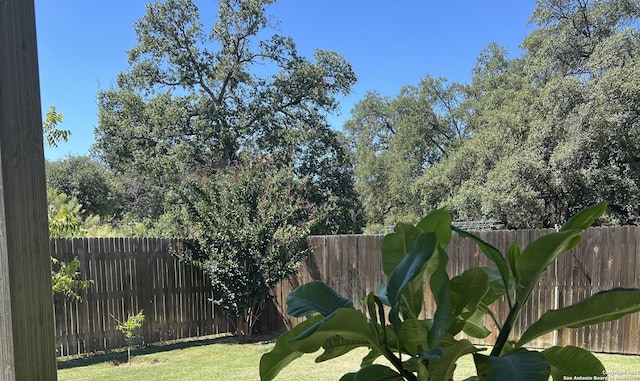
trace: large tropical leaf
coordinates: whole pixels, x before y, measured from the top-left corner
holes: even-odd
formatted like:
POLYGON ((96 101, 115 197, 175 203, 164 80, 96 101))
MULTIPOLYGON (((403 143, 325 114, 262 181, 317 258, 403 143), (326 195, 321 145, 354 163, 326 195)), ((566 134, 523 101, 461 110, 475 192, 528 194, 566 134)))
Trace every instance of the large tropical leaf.
POLYGON ((340 336, 348 340, 368 341, 373 347, 378 345, 376 335, 364 314, 359 310, 348 308, 341 308, 335 312, 288 341, 288 346, 294 350, 306 353, 312 353, 320 349, 325 342, 335 336, 340 336))
POLYGON ((438 259, 438 266, 431 276, 430 283, 430 287, 436 302, 436 309, 433 320, 433 324, 428 334, 428 343, 430 349, 438 345, 442 337, 450 328, 452 319, 451 312, 451 297, 450 282, 446 268, 448 260, 448 255, 444 247, 438 247, 437 251, 438 259))
POLYGON ((404 288, 397 302, 399 311, 403 318, 404 319, 415 319, 420 316, 424 303, 424 287, 429 275, 433 273, 437 267, 437 263, 432 256, 432 258, 423 269, 421 274, 412 279, 404 288))
POLYGON ((577 245, 580 241, 580 236, 581 230, 570 230, 553 233, 540 237, 530 244, 522 251, 517 264, 517 271, 520 276, 520 281, 516 287, 516 301, 518 301, 520 306, 524 305, 533 288, 537 283, 540 276, 555 259, 557 256, 569 250, 577 245))
POLYGON ((386 235, 383 239, 381 251, 382 251, 381 259, 383 271, 388 278, 392 272, 401 261, 413 245, 416 238, 420 235, 421 231, 412 225, 404 223, 397 223, 394 229, 394 232, 386 235))
MULTIPOLYGON (((489 278, 486 272, 480 267, 474 267, 451 279, 451 314, 453 321, 449 330, 452 335, 456 335, 465 328, 467 318, 474 315, 479 305, 489 290, 489 278)), ((484 320, 484 313, 482 313, 481 319, 484 320)), ((499 281, 499 285, 502 285, 502 281, 499 281)))
POLYGON ((438 243, 442 248, 446 248, 451 241, 452 233, 451 225, 452 221, 450 213, 446 209, 442 208, 434 211, 420 221, 416 226, 416 227, 424 232, 435 232, 438 243))
POLYGON ((429 374, 433 380, 449 380, 453 379, 453 375, 456 368, 456 363, 459 358, 465 355, 478 352, 479 350, 471 344, 469 340, 464 339, 464 340, 459 341, 452 345, 445 348, 441 357, 439 358, 429 360, 428 367, 429 374))
POLYGON ((324 351, 321 355, 316 358, 315 362, 318 363, 332 359, 343 355, 349 352, 354 349, 361 347, 366 347, 370 346, 370 342, 366 340, 346 339, 341 336, 335 336, 325 341, 322 347, 324 351))
POLYGON ((451 289, 451 301, 452 315, 456 317, 461 315, 466 311, 473 313, 481 301, 489 290, 489 281, 487 273, 482 268, 474 267, 451 279, 450 285, 451 289))
POLYGON ((485 338, 491 334, 491 331, 485 327, 484 323, 485 319, 485 313, 481 309, 477 309, 472 315, 467 317, 464 321, 463 332, 471 337, 478 338, 485 338))
POLYGON ((547 381, 550 374, 550 365, 546 360, 542 353, 523 349, 518 349, 502 357, 481 355, 476 353, 473 354, 476 367, 477 373, 481 381, 547 381))
POLYGON ((411 280, 420 275, 425 265, 433 255, 436 248, 436 243, 435 234, 431 232, 422 232, 416 239, 414 244, 398 265, 389 276, 389 280, 387 284, 387 295, 391 304, 395 305, 404 289, 411 280))
POLYGON ((353 308, 353 303, 350 299, 343 297, 323 282, 319 281, 312 281, 297 288, 288 295, 286 301, 288 306, 286 312, 288 314, 295 317, 303 317, 316 312, 325 316, 329 315, 340 308, 353 308))
MULTIPOLYGON (((425 277, 424 271, 428 268, 427 263, 432 257, 436 249, 436 243, 435 234, 431 232, 426 232, 419 235, 416 239, 413 246, 390 275, 388 283, 386 287, 387 298, 392 308, 389 314, 389 318, 392 323, 397 326, 400 322, 398 317, 401 309, 399 304, 401 296, 407 287, 413 280, 417 278, 419 283, 422 282, 425 277)), ((420 284, 413 283, 409 291, 412 291, 411 295, 404 294, 405 298, 413 295, 417 295, 416 290, 420 284)))
POLYGON ((596 376, 605 377, 605 369, 600 360, 587 350, 573 346, 559 347, 555 346, 547 349, 543 352, 546 360, 551 364, 551 375, 554 381, 562 381, 568 378, 573 379, 577 376, 584 376, 584 379, 590 379, 596 376))
POLYGON ((372 365, 376 360, 382 356, 383 356, 381 352, 378 349, 374 348, 363 358, 361 362, 361 366, 370 365, 372 365))
POLYGON ((488 281, 489 289, 481 301, 481 304, 486 306, 490 305, 503 296, 514 286, 515 282, 515 278, 512 276, 509 278, 506 290, 502 280, 501 275, 498 269, 491 267, 474 267, 481 270, 488 276, 488 281))
POLYGON ((402 322, 398 334, 399 342, 404 352, 414 356, 422 353, 428 349, 428 332, 431 326, 431 323, 425 320, 410 319, 402 322))
POLYGON ((355 381, 404 381, 405 379, 398 373, 394 370, 386 366, 378 364, 373 364, 362 368, 356 373, 355 377, 355 381))
POLYGON ((322 320, 322 316, 318 315, 300 323, 290 331, 286 332, 279 337, 274 347, 271 351, 264 354, 261 358, 259 366, 260 378, 261 381, 269 381, 274 379, 280 371, 294 360, 302 355, 303 353, 292 349, 288 346, 287 342, 318 322, 322 320))
POLYGON ((509 287, 510 271, 505 259, 501 252, 497 249, 480 238, 470 233, 458 228, 453 228, 454 231, 463 238, 467 238, 472 240, 476 243, 483 254, 494 263, 495 263, 501 275, 504 287, 507 288, 509 287))
POLYGON ((591 226, 595 220, 602 216, 607 209, 608 203, 604 202, 586 208, 581 211, 572 217, 561 227, 560 231, 564 231, 576 229, 580 230, 584 230, 591 226))
POLYGON ((640 311, 640 289, 629 289, 617 288, 598 293, 573 305, 556 310, 552 310, 548 311, 527 329, 522 335, 516 346, 521 346, 540 336, 558 329, 565 328, 578 328, 586 326, 615 320, 625 315, 640 311))

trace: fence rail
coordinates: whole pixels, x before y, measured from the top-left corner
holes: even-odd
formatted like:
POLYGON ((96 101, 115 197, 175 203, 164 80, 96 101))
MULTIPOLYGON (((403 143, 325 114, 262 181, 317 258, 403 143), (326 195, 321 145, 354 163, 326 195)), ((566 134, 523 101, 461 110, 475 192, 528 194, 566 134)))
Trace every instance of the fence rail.
MULTIPOLYGON (((80 272, 95 283, 83 293, 84 303, 70 302, 60 295, 54 297, 56 317, 56 339, 59 357, 116 348, 125 346, 123 335, 115 329, 118 321, 126 320, 127 315, 143 310, 146 318, 140 333, 146 342, 155 342, 229 332, 231 328, 221 309, 210 302, 212 291, 205 274, 200 270, 180 262, 170 255, 170 248, 178 244, 172 240, 149 238, 51 240, 51 254, 63 261, 69 261, 76 257, 80 259, 80 272)), ((542 277, 514 330, 517 336, 545 311, 568 305, 602 290, 617 287, 640 287, 640 253, 640 228, 634 227, 588 228, 580 245, 554 262, 542 277)), ((264 314, 260 326, 262 330, 278 330, 296 323, 296 319, 284 317, 286 295, 294 288, 311 280, 323 280, 339 292, 353 300, 357 308, 361 308, 360 299, 385 280, 379 264, 382 236, 349 235, 345 236, 313 236, 308 241, 315 249, 294 278, 273 289, 273 303, 264 314)), ((640 313, 613 322, 576 330, 564 330, 546 335, 534 342, 532 346, 574 345, 598 352, 640 354, 640 313)), ((472 242, 454 235, 449 250, 448 273, 454 276, 473 266, 490 266, 489 262, 472 242)), ((479 236, 505 253, 514 240, 522 247, 550 231, 544 230, 480 232, 479 236)), ((497 316, 504 321, 507 313, 506 302, 497 302, 497 316)), ((426 316, 432 316, 435 308, 429 296, 425 298, 426 316)), ((495 334, 475 343, 494 343, 495 334)))

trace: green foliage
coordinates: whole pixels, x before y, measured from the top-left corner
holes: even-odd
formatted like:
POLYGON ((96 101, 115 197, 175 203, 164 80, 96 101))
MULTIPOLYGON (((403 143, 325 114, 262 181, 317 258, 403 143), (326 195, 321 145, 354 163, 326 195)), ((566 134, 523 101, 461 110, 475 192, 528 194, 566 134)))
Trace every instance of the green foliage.
POLYGON ((343 375, 343 380, 378 379, 422 381, 452 379, 460 357, 472 354, 479 380, 527 380, 546 381, 551 375, 554 380, 561 380, 563 376, 591 376, 605 373, 601 362, 588 351, 574 347, 555 347, 540 351, 527 350, 521 347, 539 336, 560 328, 578 328, 617 319, 625 315, 640 311, 640 289, 615 289, 601 292, 573 305, 547 312, 529 327, 516 342, 508 342, 514 323, 527 303, 534 284, 555 258, 571 249, 579 242, 581 233, 605 213, 607 205, 603 203, 585 209, 570 219, 559 231, 539 238, 521 251, 517 245, 512 245, 507 258, 495 248, 470 233, 458 231, 462 236, 473 240, 496 267, 492 268, 474 267, 450 279, 446 271, 447 255, 446 248, 451 238, 451 217, 446 210, 440 209, 427 216, 416 225, 398 224, 394 232, 385 236, 382 248, 382 260, 387 282, 363 299, 367 314, 354 308, 351 301, 341 296, 321 282, 316 281, 297 288, 287 297, 288 313, 296 317, 311 316, 307 320, 281 336, 271 352, 263 355, 260 365, 261 381, 272 380, 288 364, 305 353, 313 353, 321 348, 325 351, 315 361, 325 361, 342 355, 358 347, 365 347, 369 349, 358 371, 343 375), (487 314, 499 328, 498 337, 489 356, 482 353, 467 340, 453 338, 461 331, 473 337, 485 338, 491 332, 483 325, 487 314), (437 305, 434 317, 421 320, 424 292, 428 285, 437 305), (502 297, 506 298, 510 311, 504 322, 498 322, 490 306, 502 297), (384 357, 392 366, 372 363, 379 357, 384 357))
POLYGON ((62 130, 57 128, 57 125, 63 121, 63 117, 62 113, 58 113, 55 106, 50 106, 49 110, 46 114, 45 119, 42 124, 43 128, 44 137, 48 145, 52 147, 57 147, 60 142, 66 142, 71 134, 71 130, 62 130))
POLYGON ((252 157, 248 154, 242 156, 242 163, 217 172, 214 178, 195 180, 186 185, 180 194, 180 199, 184 204, 181 217, 189 233, 188 250, 184 258, 202 267, 209 275, 215 294, 214 302, 222 306, 243 342, 249 339, 272 286, 295 273, 298 265, 307 255, 306 239, 314 223, 321 218, 316 208, 301 196, 307 188, 307 179, 296 177, 292 168, 281 168, 277 159, 270 156, 252 157))
POLYGON ((48 209, 49 233, 51 238, 72 238, 84 236, 85 232, 81 227, 82 223, 81 211, 82 207, 78 201, 73 198, 69 199, 67 195, 57 192, 53 189, 47 189, 48 209))
POLYGON ((145 317, 142 310, 135 315, 129 315, 125 322, 117 322, 119 323, 116 327, 117 330, 123 333, 127 342, 128 358, 128 364, 132 363, 131 362, 131 348, 133 340, 136 337, 134 333, 135 330, 141 327, 144 321, 145 317))
POLYGON ((99 216, 85 213, 82 204, 74 197, 70 197, 63 193, 58 192, 54 189, 47 189, 48 209, 49 233, 51 238, 70 238, 93 237, 111 237, 117 235, 116 230, 110 225, 102 222, 99 216))
POLYGON ((123 199, 123 195, 114 175, 101 164, 87 156, 69 156, 61 160, 47 163, 46 170, 48 188, 54 189, 71 197, 75 197, 83 207, 84 213, 97 215, 104 219, 110 220, 120 216, 123 199))
POLYGON ((78 271, 80 264, 77 257, 71 262, 67 264, 52 257, 51 259, 52 263, 52 289, 54 293, 63 293, 68 298, 75 301, 82 301, 82 297, 76 292, 87 288, 94 282, 91 280, 80 280, 80 272, 78 271))
POLYGON ((135 338, 134 330, 141 327, 145 317, 142 310, 135 315, 129 315, 128 319, 123 323, 119 323, 116 327, 116 329, 124 334, 127 342, 131 342, 132 339, 135 338))
POLYGON ((514 57, 497 43, 492 43, 479 53, 470 84, 462 85, 426 77, 416 85, 407 86, 393 99, 369 91, 356 105, 344 127, 355 157, 355 185, 366 213, 368 232, 379 233, 382 227, 402 222, 416 223, 419 212, 447 206, 455 221, 497 219, 509 228, 550 228, 564 223, 568 218, 589 205, 609 200, 609 210, 598 223, 611 225, 637 224, 640 220, 640 146, 638 100, 640 96, 640 9, 635 1, 538 1, 530 20, 535 27, 522 43, 523 55, 514 57))
POLYGON ((337 96, 349 92, 356 79, 350 64, 338 53, 317 49, 312 58, 300 56, 291 38, 274 32, 266 9, 274 0, 241 1, 237 0, 219 0, 216 22, 202 19, 193 0, 167 0, 148 3, 145 15, 134 24, 138 44, 128 51, 130 69, 118 76, 116 85, 98 93, 99 118, 95 148, 102 158, 123 180, 123 191, 134 217, 155 219, 166 212, 173 196, 166 190, 174 185, 179 189, 193 176, 204 177, 235 164, 241 151, 249 150, 263 154, 279 155, 280 159, 295 167, 296 176, 309 178, 308 190, 303 196, 323 212, 324 220, 314 225, 315 233, 359 233, 363 223, 357 196, 353 188, 351 161, 341 136, 329 127, 326 116, 338 110, 337 96), (202 24, 213 24, 212 30, 205 30, 202 24))
POLYGON ((374 92, 367 93, 364 99, 358 102, 351 111, 351 117, 344 125, 348 140, 354 151, 356 164, 355 168, 356 188, 361 198, 366 215, 368 227, 374 224, 392 225, 399 221, 414 222, 419 219, 415 212, 422 209, 419 189, 411 186, 423 173, 425 169, 437 163, 447 155, 451 146, 456 140, 465 135, 464 126, 456 111, 462 95, 462 86, 456 83, 448 84, 442 79, 434 79, 426 75, 417 86, 404 86, 395 98, 384 97, 374 92))

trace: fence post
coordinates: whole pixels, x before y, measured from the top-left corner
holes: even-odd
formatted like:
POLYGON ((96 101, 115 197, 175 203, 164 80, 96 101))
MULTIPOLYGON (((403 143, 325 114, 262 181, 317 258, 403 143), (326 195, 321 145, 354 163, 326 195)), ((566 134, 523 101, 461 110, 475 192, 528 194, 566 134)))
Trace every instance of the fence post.
POLYGON ((52 292, 44 169, 44 158, 35 27, 34 4, 32 0, 0 1, 0 379, 12 381, 31 380, 57 380, 56 367, 52 292))

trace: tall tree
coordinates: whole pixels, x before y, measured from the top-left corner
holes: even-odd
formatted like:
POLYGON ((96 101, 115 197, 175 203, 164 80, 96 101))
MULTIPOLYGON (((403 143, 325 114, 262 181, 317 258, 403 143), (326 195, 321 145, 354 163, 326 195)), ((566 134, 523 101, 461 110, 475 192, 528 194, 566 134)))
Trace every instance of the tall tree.
POLYGON ((426 76, 416 85, 405 86, 395 98, 384 97, 375 92, 368 92, 364 99, 357 103, 351 112, 351 117, 345 124, 344 128, 355 154, 356 165, 355 170, 357 190, 361 196, 369 227, 393 224, 399 220, 417 218, 423 211, 418 190, 412 185, 426 169, 437 163, 446 156, 452 144, 465 134, 465 125, 458 112, 462 91, 462 85, 455 83, 448 84, 444 79, 436 79, 426 76))
POLYGON ((286 153, 287 164, 294 164, 299 175, 314 179, 309 198, 323 208, 331 209, 340 219, 325 222, 326 232, 354 232, 360 228, 357 203, 350 177, 350 163, 338 135, 329 128, 326 118, 338 105, 335 95, 348 93, 356 78, 349 64, 342 56, 328 50, 316 50, 313 61, 298 54, 294 41, 289 37, 273 33, 264 9, 275 0, 220 0, 217 18, 211 31, 204 30, 197 5, 191 0, 165 0, 148 4, 146 14, 134 24, 138 44, 129 51, 130 71, 119 74, 116 86, 99 92, 99 122, 96 133, 96 148, 111 167, 129 178, 143 178, 148 190, 156 194, 165 193, 167 184, 178 184, 188 178, 209 176, 237 161, 239 152, 248 150, 258 153, 286 153))
POLYGON ((604 220, 608 223, 638 223, 640 215, 640 177, 638 128, 640 79, 636 73, 640 44, 638 28, 639 1, 545 1, 539 0, 531 18, 539 27, 525 39, 523 46, 526 50, 522 57, 507 60, 506 51, 492 44, 480 56, 464 106, 468 117, 468 128, 472 135, 444 162, 426 171, 419 183, 426 204, 431 207, 443 203, 451 205, 457 219, 499 218, 511 227, 546 227, 564 223, 567 218, 586 206, 605 200, 611 203, 604 220))

